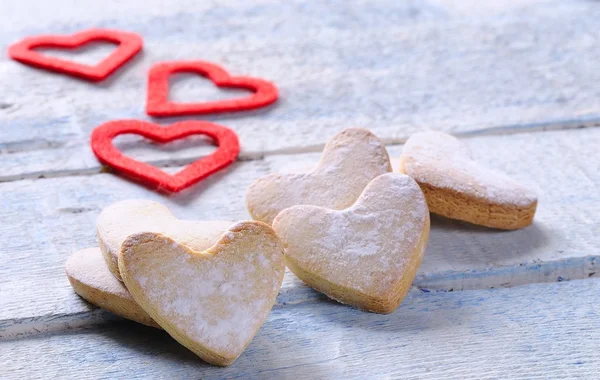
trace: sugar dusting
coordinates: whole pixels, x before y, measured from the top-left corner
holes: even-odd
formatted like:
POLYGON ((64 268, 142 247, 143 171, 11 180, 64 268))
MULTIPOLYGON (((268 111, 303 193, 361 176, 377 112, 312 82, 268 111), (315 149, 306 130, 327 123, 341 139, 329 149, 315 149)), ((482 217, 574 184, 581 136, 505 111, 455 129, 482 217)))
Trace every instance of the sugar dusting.
POLYGON ((353 204, 370 181, 377 176, 391 171, 389 160, 385 147, 377 137, 365 129, 346 129, 330 139, 324 150, 319 166, 313 172, 300 174, 273 174, 260 178, 249 187, 247 195, 247 203, 254 218, 270 223, 280 211, 291 206, 303 204, 321 206, 339 210, 348 207, 353 204))
POLYGON ((537 197, 534 191, 526 187, 504 174, 497 171, 486 168, 473 160, 470 151, 466 145, 452 136, 441 132, 422 132, 412 136, 404 146, 402 155, 404 159, 406 173, 421 183, 427 183, 433 186, 465 193, 500 204, 505 204, 519 206, 527 206, 536 201, 537 197))
POLYGON ((233 242, 225 242, 225 249, 209 259, 195 257, 171 244, 167 239, 158 239, 148 244, 154 244, 151 253, 145 256, 143 261, 132 261, 129 266, 129 270, 152 304, 156 306, 162 316, 169 319, 185 334, 192 339, 217 352, 240 352, 252 337, 265 319, 278 292, 284 267, 279 245, 271 241, 260 244, 254 243, 253 249, 248 250, 247 246, 236 244, 237 235, 230 232, 233 242))
MULTIPOLYGON (((147 200, 124 200, 116 203, 104 209, 98 218, 97 225, 97 232, 101 249, 105 249, 112 262, 114 270, 116 270, 119 251, 124 240, 130 235, 142 232, 151 232, 160 233, 170 237, 177 242, 198 251, 202 251, 212 246, 221 236, 233 222, 227 221, 191 221, 179 220, 171 213, 167 207, 159 203, 147 200)), ((119 272, 114 274, 118 276, 119 272)))
POLYGON ((380 293, 389 290, 389 286, 399 280, 411 258, 420 239, 428 212, 423 194, 415 181, 405 175, 389 173, 378 177, 371 182, 355 206, 350 209, 342 211, 334 211, 308 206, 299 207, 284 215, 284 224, 291 228, 279 229, 279 223, 274 227, 288 245, 287 254, 302 262, 304 266, 318 271, 331 281, 366 292, 380 293))
POLYGON ((69 275, 82 283, 104 292, 129 300, 133 300, 127 288, 110 272, 99 248, 90 248, 73 253, 68 259, 66 263, 66 269, 69 275))

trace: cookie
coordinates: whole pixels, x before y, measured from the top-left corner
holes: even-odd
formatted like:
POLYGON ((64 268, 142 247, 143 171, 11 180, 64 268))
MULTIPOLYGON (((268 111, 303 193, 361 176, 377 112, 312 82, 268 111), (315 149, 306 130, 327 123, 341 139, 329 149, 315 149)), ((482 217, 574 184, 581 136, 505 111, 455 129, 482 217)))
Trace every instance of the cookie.
POLYGON ((97 235, 100 248, 111 271, 118 279, 122 279, 118 267, 118 257, 123 241, 130 235, 142 232, 154 232, 163 234, 170 237, 179 243, 187 246, 195 250, 203 250, 212 246, 234 222, 226 221, 187 221, 177 219, 166 206, 152 201, 144 200, 126 200, 114 204, 104 209, 99 216, 97 222, 97 235))
POLYGON ((92 304, 118 315, 145 325, 161 328, 135 301, 123 283, 117 280, 109 270, 99 248, 88 248, 73 253, 66 261, 65 268, 68 278, 75 292, 84 299, 92 304))
POLYGON ((408 176, 395 173, 389 173, 377 177, 368 185, 354 205, 342 211, 307 205, 294 206, 283 211, 274 220, 273 227, 284 244, 286 263, 290 270, 308 285, 337 301, 369 311, 380 313, 391 313, 399 306, 414 278, 423 257, 429 234, 429 213, 424 196, 416 182, 408 176))
POLYGON ((276 215, 281 211, 289 207, 302 204, 319 206, 337 210, 346 208, 353 204, 370 181, 379 175, 392 171, 387 151, 381 141, 368 130, 356 128, 350 128, 342 131, 329 140, 325 147, 319 164, 312 172, 300 174, 271 174, 258 179, 248 188, 246 196, 246 205, 253 219, 258 220, 271 224, 276 215))
POLYGON ((195 251, 163 235, 155 233, 141 233, 128 237, 123 244, 119 260, 119 265, 124 282, 138 304, 177 341, 211 364, 222 366, 231 364, 245 349, 264 322, 275 301, 283 279, 285 266, 282 245, 272 228, 262 222, 249 221, 238 223, 231 227, 217 243, 205 251, 195 251))
POLYGON ((532 223, 537 205, 537 196, 535 192, 502 173, 486 168, 473 160, 470 151, 466 145, 451 135, 439 132, 423 132, 411 136, 403 148, 399 170, 415 179, 424 193, 431 212, 450 218, 488 227, 511 230, 526 227, 532 223))

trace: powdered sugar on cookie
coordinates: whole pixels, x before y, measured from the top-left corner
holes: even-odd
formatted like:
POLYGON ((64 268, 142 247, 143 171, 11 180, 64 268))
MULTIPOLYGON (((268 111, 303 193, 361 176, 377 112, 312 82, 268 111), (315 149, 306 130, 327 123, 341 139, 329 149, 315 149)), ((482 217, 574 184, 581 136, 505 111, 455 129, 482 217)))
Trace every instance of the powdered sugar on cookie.
POLYGON ((429 227, 428 210, 423 194, 414 180, 405 175, 389 173, 378 177, 369 184, 355 204, 346 210, 338 211, 312 206, 296 206, 282 212, 274 221, 274 228, 286 245, 286 256, 304 271, 308 272, 337 286, 357 291, 373 297, 383 298, 396 287, 417 254, 419 263, 425 249, 417 249, 425 230, 429 227))
POLYGON ((215 246, 204 252, 194 252, 182 246, 174 246, 171 239, 155 234, 139 234, 128 238, 124 244, 121 262, 125 282, 133 294, 151 315, 176 339, 210 362, 212 354, 233 361, 245 348, 265 320, 277 296, 284 274, 283 249, 272 229, 260 222, 245 222, 234 225, 215 246))
POLYGON ((292 206, 301 204, 321 206, 333 209, 343 209, 353 204, 370 181, 377 176, 392 171, 386 149, 380 140, 368 130, 355 128, 350 128, 343 131, 334 136, 326 145, 320 162, 315 170, 309 173, 297 174, 271 174, 257 180, 249 187, 246 196, 247 206, 253 218, 270 224, 277 214, 284 209, 292 206))
POLYGON ((527 206, 537 201, 537 196, 534 191, 524 186, 502 173, 486 168, 473 160, 471 153, 466 145, 454 137, 445 133, 429 131, 415 134, 408 140, 403 149, 402 158, 402 171, 414 178, 417 182, 427 184, 437 188, 452 190, 456 192, 463 193, 498 204, 520 206, 527 206))
POLYGON ((111 274, 98 248, 90 248, 73 253, 66 262, 65 267, 68 275, 83 283, 88 284, 101 291, 105 292, 109 292, 119 297, 127 298, 133 300, 126 287, 111 274))
MULTIPOLYGON (((125 285, 116 279, 109 270, 106 264, 99 248, 89 248, 73 253, 67 260, 65 266, 66 272, 70 282, 76 293, 89 302, 123 317, 154 327, 159 327, 145 311, 136 303, 125 285)), ((140 281, 144 281, 143 277, 140 281)))
POLYGON ((217 241, 233 222, 225 221, 187 221, 177 219, 166 206, 159 203, 147 200, 125 200, 114 204, 104 209, 98 218, 97 225, 97 234, 100 247, 111 272, 120 280, 120 275, 117 262, 122 243, 129 236, 136 233, 147 232, 161 233, 173 239, 175 244, 182 244, 199 251, 209 248, 217 241))

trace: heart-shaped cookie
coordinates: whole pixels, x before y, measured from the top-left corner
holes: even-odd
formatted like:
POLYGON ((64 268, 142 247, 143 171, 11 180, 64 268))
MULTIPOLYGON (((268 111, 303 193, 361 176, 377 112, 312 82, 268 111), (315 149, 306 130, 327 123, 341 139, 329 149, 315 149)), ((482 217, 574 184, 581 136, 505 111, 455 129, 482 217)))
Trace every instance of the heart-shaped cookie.
POLYGON ((273 227, 285 246, 286 263, 290 270, 311 287, 338 301, 366 310, 381 313, 391 313, 399 306, 414 278, 423 256, 429 234, 429 214, 424 196, 416 182, 408 176, 395 173, 389 173, 377 177, 366 187, 360 197, 351 207, 341 211, 306 205, 294 206, 283 211, 274 219, 273 227))
POLYGON ((486 168, 473 160, 470 151, 466 145, 451 135, 439 132, 423 132, 411 136, 403 148, 399 170, 415 179, 424 192, 430 211, 443 216, 489 227, 504 229, 518 229, 531 224, 537 207, 537 196, 535 192, 505 175, 499 172, 486 168))
POLYGON ((247 189, 246 200, 247 207, 253 218, 270 224, 280 211, 295 205, 312 205, 326 207, 332 209, 343 209, 353 204, 370 181, 377 176, 392 171, 387 152, 382 142, 368 130, 356 128, 350 128, 342 131, 330 139, 325 147, 320 161, 316 169, 312 172, 300 174, 271 174, 258 179, 247 189))
POLYGON ((115 314, 142 324, 158 328, 160 327, 135 301, 123 283, 119 281, 111 274, 99 248, 88 248, 73 253, 67 260, 65 266, 66 272, 69 280, 76 293, 87 301, 99 307, 107 310, 115 314))
POLYGON ((138 53, 142 48, 143 42, 141 37, 135 33, 104 29, 91 29, 68 36, 52 35, 29 37, 9 47, 9 56, 19 62, 40 68, 74 76, 92 81, 99 81, 103 80, 138 53), (104 41, 118 44, 117 48, 111 54, 96 65, 92 66, 58 58, 47 56, 36 52, 34 48, 47 47, 74 49, 94 41, 104 41))
POLYGON ((156 117, 174 116, 244 111, 257 109, 274 103, 278 97, 278 91, 273 83, 257 78, 238 76, 234 77, 218 65, 202 61, 174 61, 157 63, 151 67, 148 78, 148 88, 146 110, 147 114, 156 117), (219 87, 244 89, 252 91, 252 95, 239 99, 231 99, 206 102, 184 103, 173 102, 168 100, 168 92, 169 86, 168 79, 171 74, 189 72, 205 76, 219 87))
POLYGON ((146 233, 132 235, 124 241, 119 259, 119 265, 125 284, 138 304, 175 339, 209 363, 222 366, 231 364, 243 352, 265 320, 275 301, 282 282, 285 268, 282 245, 272 228, 261 222, 249 221, 239 223, 231 227, 221 240, 206 251, 194 251, 160 234, 146 233))
POLYGON ((162 127, 149 122, 134 120, 119 120, 105 123, 94 129, 91 138, 91 147, 100 162, 110 166, 117 171, 150 187, 164 192, 177 192, 190 186, 233 163, 239 153, 239 142, 236 134, 231 130, 222 126, 202 121, 187 121, 176 123, 168 127, 162 127), (112 139, 121 134, 137 134, 160 143, 164 143, 198 134, 205 135, 213 139, 218 144, 218 149, 213 153, 194 162, 175 174, 170 174, 154 166, 135 160, 124 155, 113 145, 112 139))
POLYGON ((166 206, 152 201, 144 200, 125 200, 114 204, 104 209, 99 216, 97 222, 97 234, 100 248, 111 271, 118 279, 122 279, 118 267, 118 257, 123 241, 130 235, 143 232, 153 232, 162 234, 171 238, 179 243, 187 246, 195 250, 202 251, 214 245, 234 222, 227 221, 187 221, 177 219, 166 206))

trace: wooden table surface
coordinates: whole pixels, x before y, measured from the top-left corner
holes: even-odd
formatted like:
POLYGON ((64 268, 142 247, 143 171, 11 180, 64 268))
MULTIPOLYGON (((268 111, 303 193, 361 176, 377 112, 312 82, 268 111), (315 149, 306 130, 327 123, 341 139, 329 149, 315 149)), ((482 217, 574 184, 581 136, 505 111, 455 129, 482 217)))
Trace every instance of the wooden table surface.
MULTIPOLYGON (((238 0, 218 1, 103 0, 7 0, 0 3, 0 45, 3 49, 24 36, 49 33, 66 34, 94 26, 136 31, 145 37, 144 53, 108 80, 97 85, 37 70, 0 56, 0 258, 0 378, 280 378, 527 379, 600 378, 600 162, 600 2, 548 0, 480 1, 428 0, 310 1, 238 0), (96 245, 95 220, 102 208, 122 199, 143 198, 165 202, 181 219, 249 219, 244 203, 245 188, 256 178, 269 172, 303 170, 314 165, 327 138, 349 125, 367 127, 385 141, 396 166, 404 142, 413 132, 435 129, 462 136, 481 163, 503 171, 539 192, 539 205, 534 225, 519 231, 499 232, 433 217, 428 249, 412 290, 396 312, 387 316, 361 312, 326 299, 288 273, 274 309, 246 352, 229 368, 210 367, 164 333, 126 321, 83 302, 70 288, 63 264, 72 251, 96 245), (274 81, 280 89, 280 102, 268 110, 244 114, 203 117, 236 129, 243 147, 239 162, 188 190, 168 198, 104 171, 89 149, 90 131, 102 122, 121 118, 148 119, 144 112, 146 72, 154 61, 199 58, 224 65, 231 73, 257 76, 274 81)), ((155 147, 131 136, 115 140, 126 153, 172 172, 213 149, 198 138, 155 147)), ((174 99, 213 99, 236 95, 187 74, 174 79, 171 94, 174 99)), ((74 58, 94 63, 111 49, 97 44, 74 58)))

